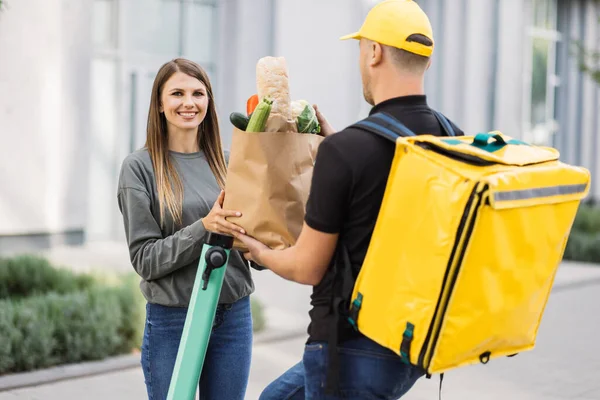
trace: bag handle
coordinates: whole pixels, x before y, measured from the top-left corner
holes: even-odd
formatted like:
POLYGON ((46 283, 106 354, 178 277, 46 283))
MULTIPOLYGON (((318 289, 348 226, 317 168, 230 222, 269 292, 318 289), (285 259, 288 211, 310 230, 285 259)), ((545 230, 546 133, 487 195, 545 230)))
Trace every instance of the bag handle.
POLYGON ((527 145, 527 143, 514 139, 507 141, 501 135, 497 133, 478 133, 474 138, 471 145, 485 151, 492 152, 498 151, 507 145, 527 145), (489 142, 491 138, 493 141, 489 142))
POLYGON ((506 145, 507 143, 504 139, 500 134, 484 133, 478 133, 474 138, 472 145, 479 147, 483 147, 487 146, 490 138, 492 138, 496 140, 496 144, 501 143, 499 144, 506 145))

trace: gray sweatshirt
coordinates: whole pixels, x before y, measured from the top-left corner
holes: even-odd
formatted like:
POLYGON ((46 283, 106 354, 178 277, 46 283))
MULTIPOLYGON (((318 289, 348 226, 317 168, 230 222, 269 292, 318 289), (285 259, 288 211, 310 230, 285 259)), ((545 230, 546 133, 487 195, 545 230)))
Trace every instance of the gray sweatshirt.
MULTIPOLYGON (((142 292, 148 302, 166 306, 187 307, 189 304, 200 257, 207 232, 201 221, 210 211, 220 192, 219 187, 203 152, 186 154, 170 151, 183 184, 184 192, 182 216, 183 224, 181 229, 174 229, 170 214, 165 210, 166 222, 161 230, 159 204, 153 167, 147 149, 141 149, 127 156, 122 164, 119 178, 117 199, 122 214, 132 265, 142 279, 140 286, 142 292)), ((254 288, 248 264, 239 251, 231 251, 221 292, 219 303, 232 303, 252 293, 254 288)), ((226 161, 230 153, 226 152, 226 161)))

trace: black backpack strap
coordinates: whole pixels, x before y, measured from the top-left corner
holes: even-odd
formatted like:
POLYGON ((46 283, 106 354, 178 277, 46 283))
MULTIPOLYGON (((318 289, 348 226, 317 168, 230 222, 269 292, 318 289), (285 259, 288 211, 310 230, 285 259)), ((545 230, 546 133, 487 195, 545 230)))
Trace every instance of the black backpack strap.
POLYGON ((433 110, 432 111, 436 117, 443 128, 447 136, 452 136, 452 137, 456 136, 455 132, 449 120, 442 114, 437 111, 433 110))
POLYGON ((338 394, 339 386, 340 363, 338 351, 339 331, 340 323, 348 317, 349 304, 354 287, 355 277, 354 270, 350 260, 349 253, 342 241, 339 241, 333 265, 334 277, 333 275, 331 306, 330 312, 334 317, 332 320, 329 333, 328 348, 328 361, 326 381, 326 393, 333 395, 338 394))
MULTIPOLYGON (((380 112, 372 115, 367 118, 352 125, 352 127, 360 128, 376 134, 389 140, 395 142, 398 137, 407 137, 416 136, 416 134, 409 129, 401 122, 394 117, 386 113, 380 112)), ((442 114, 432 109, 434 115, 442 127, 447 136, 456 136, 454 129, 448 119, 442 114)))
POLYGON ((398 137, 403 137, 416 136, 416 134, 414 133, 403 124, 395 118, 385 113, 380 112, 372 115, 367 118, 352 125, 352 127, 360 128, 376 134, 389 140, 395 142, 398 137))

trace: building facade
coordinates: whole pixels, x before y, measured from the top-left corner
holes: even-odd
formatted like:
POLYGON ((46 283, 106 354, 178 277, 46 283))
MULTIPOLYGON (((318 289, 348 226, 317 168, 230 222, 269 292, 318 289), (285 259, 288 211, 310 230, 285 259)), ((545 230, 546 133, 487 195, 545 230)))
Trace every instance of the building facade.
MULTIPOLYGON (((247 97, 256 92, 255 65, 265 55, 285 56, 289 66, 291 97, 318 104, 333 125, 340 129, 367 115, 370 107, 363 99, 358 64, 358 44, 354 41, 339 41, 340 36, 357 30, 374 0, 30 0, 9 2, 9 8, 0 14, 0 131, 4 143, 0 148, 0 252, 88 240, 124 240, 124 234, 115 196, 118 172, 124 156, 143 145, 150 92, 157 69, 165 62, 179 56, 195 60, 206 69, 213 83, 225 147, 229 147, 231 134, 228 113, 244 110, 247 97)), ((592 197, 600 196, 597 179, 600 126, 600 86, 580 70, 574 44, 600 51, 600 4, 594 0, 416 0, 431 17, 436 42, 433 63, 425 78, 429 104, 446 114, 469 134, 493 129, 533 143, 558 147, 565 162, 582 165, 592 170, 592 197)))

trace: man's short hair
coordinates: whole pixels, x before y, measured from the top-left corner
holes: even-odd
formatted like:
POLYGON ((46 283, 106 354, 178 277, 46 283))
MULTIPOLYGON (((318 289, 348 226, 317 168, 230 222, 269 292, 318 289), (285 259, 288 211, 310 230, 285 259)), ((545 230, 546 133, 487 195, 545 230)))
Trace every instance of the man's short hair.
MULTIPOLYGON (((399 67, 413 73, 421 73, 425 72, 429 61, 429 57, 423 56, 409 52, 405 50, 389 46, 384 45, 387 49, 394 63, 399 67)), ((426 46, 433 46, 433 42, 426 36, 418 34, 413 34, 407 38, 407 41, 412 41, 417 42, 426 46)))

